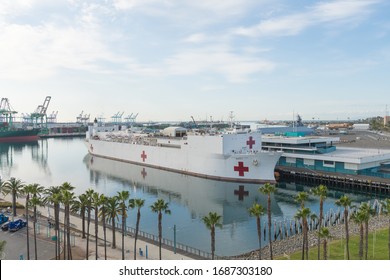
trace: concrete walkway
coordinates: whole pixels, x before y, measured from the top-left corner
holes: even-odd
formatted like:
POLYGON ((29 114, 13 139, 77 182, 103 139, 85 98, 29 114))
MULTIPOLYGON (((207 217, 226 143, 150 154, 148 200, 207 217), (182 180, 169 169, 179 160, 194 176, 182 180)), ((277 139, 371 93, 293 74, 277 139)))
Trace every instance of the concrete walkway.
MULTIPOLYGON (((71 240, 73 256, 80 259, 85 259, 86 244, 87 240, 82 238, 82 218, 72 215, 70 220, 72 231, 72 236, 71 240)), ((137 242, 137 260, 159 260, 159 246, 150 242, 138 239, 137 242), (139 249, 143 250, 141 257, 139 249), (146 250, 147 252, 147 259, 146 256, 146 250)), ((107 259, 112 260, 122 260, 122 234, 117 229, 116 234, 116 249, 111 248, 112 234, 112 230, 107 228, 106 232, 107 238, 107 259)), ((48 207, 39 207, 38 210, 41 213, 40 222, 41 227, 40 232, 37 236, 39 239, 50 240, 54 233, 54 229, 50 228, 48 230, 48 207)), ((171 250, 163 247, 162 248, 162 260, 189 260, 194 259, 186 254, 177 252, 176 254, 171 250)), ((125 260, 134 260, 134 238, 127 235, 125 238, 125 260)), ((89 259, 95 260, 95 225, 93 221, 91 221, 90 226, 89 259)), ((104 259, 103 227, 99 223, 98 232, 98 259, 104 259)), ((38 255, 44 259, 55 259, 54 255, 50 257, 49 255, 41 256, 38 252, 38 255)), ((25 199, 20 197, 16 200, 21 204, 25 205, 25 199)), ((63 223, 64 213, 60 212, 60 222, 63 223)), ((25 218, 23 214, 25 210, 18 213, 21 218, 25 218)), ((11 196, 7 195, 4 200, 11 201, 11 196)), ((31 228, 30 233, 32 236, 32 221, 28 220, 31 228)), ((30 244, 30 251, 33 250, 33 240, 30 244)), ((53 208, 50 208, 50 215, 54 214, 53 208)), ((20 232, 25 234, 25 230, 20 232)), ((25 243, 26 238, 24 238, 25 243)))

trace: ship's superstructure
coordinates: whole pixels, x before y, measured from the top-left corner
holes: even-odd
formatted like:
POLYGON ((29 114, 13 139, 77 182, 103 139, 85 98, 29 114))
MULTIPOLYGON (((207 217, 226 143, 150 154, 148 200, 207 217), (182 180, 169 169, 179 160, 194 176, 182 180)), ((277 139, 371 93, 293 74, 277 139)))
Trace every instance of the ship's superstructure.
POLYGON ((157 134, 148 134, 134 131, 118 125, 113 127, 99 127, 96 121, 94 126, 90 126, 87 135, 86 142, 90 154, 97 156, 161 169, 205 178, 229 181, 254 182, 262 183, 275 181, 274 168, 282 152, 276 151, 262 151, 261 134, 245 132, 215 133, 212 134, 198 131, 189 131, 180 127, 170 127, 157 134))

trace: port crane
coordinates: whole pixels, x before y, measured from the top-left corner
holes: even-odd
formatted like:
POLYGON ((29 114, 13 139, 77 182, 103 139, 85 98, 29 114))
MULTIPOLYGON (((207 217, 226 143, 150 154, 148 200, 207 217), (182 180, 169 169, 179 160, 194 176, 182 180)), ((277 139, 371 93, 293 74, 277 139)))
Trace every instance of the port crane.
POLYGON ((125 112, 120 113, 122 112, 119 112, 117 113, 110 118, 112 118, 112 122, 115 124, 118 124, 122 122, 122 117, 124 113, 125 112))
POLYGON ((57 119, 58 111, 55 112, 54 110, 47 118, 49 123, 56 123, 57 121, 57 119))
POLYGON ((133 125, 134 124, 136 119, 138 115, 138 113, 134 115, 132 112, 131 114, 126 117, 125 118, 126 122, 130 125, 133 125))
POLYGON ((8 98, 2 98, 0 104, 0 120, 5 126, 9 126, 12 124, 13 120, 13 115, 17 113, 16 111, 12 110, 11 106, 10 106, 8 98))
POLYGON ((46 97, 43 104, 38 106, 34 112, 30 114, 30 119, 34 127, 38 127, 47 129, 47 114, 46 114, 49 104, 50 104, 51 96, 46 96, 46 97))
POLYGON ((83 115, 84 111, 83 110, 77 118, 77 123, 81 123, 81 124, 85 125, 89 122, 90 118, 90 114, 87 114, 83 115))

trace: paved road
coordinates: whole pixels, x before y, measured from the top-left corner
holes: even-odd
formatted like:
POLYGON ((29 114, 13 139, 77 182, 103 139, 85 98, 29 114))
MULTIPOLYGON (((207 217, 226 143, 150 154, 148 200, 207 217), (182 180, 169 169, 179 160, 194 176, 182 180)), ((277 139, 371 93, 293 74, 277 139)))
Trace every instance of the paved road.
MULTIPOLYGON (((7 243, 5 249, 5 254, 4 259, 9 260, 18 260, 22 258, 27 259, 26 234, 26 227, 16 232, 2 231, 0 229, 0 240, 5 240, 7 243)), ((37 239, 38 255, 38 259, 45 260, 51 259, 55 256, 53 243, 45 240, 37 239)), ((34 248, 34 242, 32 234, 32 229, 30 229, 30 259, 35 259, 34 248)))

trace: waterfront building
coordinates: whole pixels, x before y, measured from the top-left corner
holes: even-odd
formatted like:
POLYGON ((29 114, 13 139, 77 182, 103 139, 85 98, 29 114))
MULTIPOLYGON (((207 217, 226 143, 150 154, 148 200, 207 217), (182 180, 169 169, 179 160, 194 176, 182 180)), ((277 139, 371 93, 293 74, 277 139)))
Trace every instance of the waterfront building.
POLYGON ((390 178, 390 150, 380 149, 357 148, 345 147, 336 147, 335 144, 340 141, 340 137, 316 137, 314 136, 306 137, 263 136, 263 149, 272 150, 282 150, 284 152, 278 162, 277 166, 283 167, 292 167, 308 171, 321 171, 346 174, 357 175, 373 176, 385 178, 390 178))

